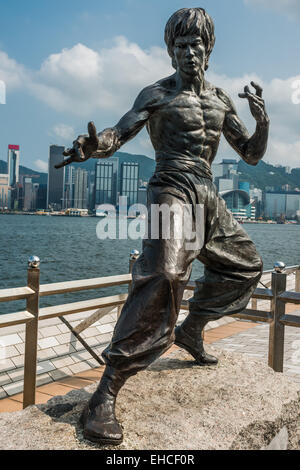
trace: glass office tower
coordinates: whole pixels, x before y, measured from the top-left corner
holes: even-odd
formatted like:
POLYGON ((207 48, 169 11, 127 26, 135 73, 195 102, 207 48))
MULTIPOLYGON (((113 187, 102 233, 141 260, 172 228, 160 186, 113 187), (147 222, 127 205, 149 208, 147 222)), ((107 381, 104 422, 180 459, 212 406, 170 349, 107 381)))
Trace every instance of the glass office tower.
POLYGON ((96 164, 95 181, 95 207, 102 204, 111 204, 116 206, 118 202, 118 168, 119 164, 118 159, 112 157, 106 160, 98 160, 96 164))
POLYGON ((134 162, 125 162, 121 164, 120 192, 120 196, 127 196, 127 202, 128 206, 138 203, 139 172, 139 164, 134 162))

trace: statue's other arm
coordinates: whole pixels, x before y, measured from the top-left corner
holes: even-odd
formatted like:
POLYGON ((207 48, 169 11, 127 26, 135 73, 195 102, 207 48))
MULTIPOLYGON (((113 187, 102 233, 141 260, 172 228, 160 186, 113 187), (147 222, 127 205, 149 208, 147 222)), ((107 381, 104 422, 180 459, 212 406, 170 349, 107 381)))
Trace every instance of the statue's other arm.
POLYGON ((255 132, 251 137, 244 124, 238 116, 235 106, 229 96, 222 90, 218 89, 218 97, 227 105, 228 109, 224 120, 223 133, 226 139, 242 158, 247 163, 251 165, 256 165, 262 158, 266 152, 269 132, 269 118, 266 112, 264 100, 262 98, 262 88, 258 85, 252 82, 252 84, 256 90, 256 95, 252 94, 248 86, 244 88, 244 93, 239 95, 242 98, 246 98, 248 99, 251 112, 257 123, 255 132))
POLYGON ((136 136, 138 133, 144 126, 148 120, 152 111, 156 101, 152 86, 144 89, 138 96, 131 110, 126 113, 114 127, 106 129, 98 134, 99 142, 97 153, 91 156, 96 157, 98 153, 100 158, 111 156, 124 144, 136 136))

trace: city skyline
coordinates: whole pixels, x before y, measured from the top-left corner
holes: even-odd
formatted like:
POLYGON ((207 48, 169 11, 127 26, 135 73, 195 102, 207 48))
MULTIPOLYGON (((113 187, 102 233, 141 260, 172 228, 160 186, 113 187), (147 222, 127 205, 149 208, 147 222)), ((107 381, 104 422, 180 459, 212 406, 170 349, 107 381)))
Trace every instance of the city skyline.
MULTIPOLYGON (((143 87, 173 72, 163 40, 163 28, 168 18, 177 8, 186 7, 186 3, 178 0, 160 2, 156 0, 150 3, 143 0, 116 0, 113 5, 91 0, 88 10, 79 0, 65 0, 61 5, 55 0, 46 6, 30 0, 24 5, 14 0, 2 6, 0 53, 0 79, 7 84, 6 105, 0 105, 0 120, 2 135, 0 142, 0 159, 4 159, 8 143, 17 142, 21 145, 24 165, 44 172, 47 166, 47 152, 50 144, 69 146, 77 135, 86 132, 87 121, 93 118, 99 130, 115 124, 124 112, 128 110, 136 96, 143 87), (15 26, 14 35, 10 34, 12 21, 15 26)), ((258 80, 264 87, 264 94, 271 120, 271 134, 269 148, 265 160, 273 164, 280 163, 293 167, 300 167, 299 106, 292 103, 293 86, 300 78, 295 58, 298 54, 300 9, 294 2, 259 0, 227 0, 226 4, 217 0, 204 0, 200 3, 215 20, 217 43, 211 59, 208 77, 214 84, 222 87, 230 93, 251 132, 255 124, 246 105, 236 95, 252 79, 258 80)), ((153 157, 153 152, 145 130, 121 150, 125 152, 138 153, 153 157)), ((225 156, 236 156, 222 139, 217 161, 225 156)), ((199 2, 191 1, 188 6, 199 6, 199 2)))
MULTIPOLYGON (((72 165, 62 168, 57 172, 55 165, 61 161, 65 147, 56 145, 50 145, 49 150, 47 184, 33 181, 34 175, 26 174, 20 175, 20 146, 9 144, 7 160, 7 174, 0 174, 0 209, 5 211, 9 210, 18 213, 36 211, 43 211, 62 212, 66 215, 87 215, 88 211, 97 215, 103 212, 103 207, 108 206, 118 209, 119 197, 126 197, 128 207, 132 207, 136 204, 147 204, 147 188, 149 177, 141 179, 140 162, 129 160, 134 155, 124 154, 125 160, 120 157, 120 153, 108 160, 102 159, 94 161, 94 168, 87 169, 72 165)), ((222 162, 213 162, 212 167, 213 181, 219 193, 236 219, 240 221, 251 220, 259 220, 266 218, 284 221, 285 218, 299 220, 300 214, 300 188, 287 184, 271 186, 266 185, 263 190, 250 183, 239 170, 239 161, 231 158, 223 158, 222 162)), ((276 165, 286 176, 294 174, 290 167, 276 165)))

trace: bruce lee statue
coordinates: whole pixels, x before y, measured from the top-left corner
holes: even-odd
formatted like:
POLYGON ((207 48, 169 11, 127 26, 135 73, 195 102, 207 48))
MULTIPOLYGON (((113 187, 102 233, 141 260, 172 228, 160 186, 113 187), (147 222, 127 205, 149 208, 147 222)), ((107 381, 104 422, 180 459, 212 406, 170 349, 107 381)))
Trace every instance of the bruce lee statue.
POLYGON ((262 159, 267 147, 269 123, 260 86, 252 81, 253 93, 248 85, 238 97, 248 100, 251 113, 256 121, 256 130, 251 137, 241 120, 231 99, 226 92, 205 80, 205 73, 215 41, 214 24, 210 16, 201 8, 184 8, 174 13, 166 24, 165 40, 175 73, 143 89, 138 96, 133 106, 114 127, 108 128, 97 134, 95 126, 91 121, 88 125, 88 134, 78 137, 71 148, 63 154, 68 157, 58 167, 93 158, 106 158, 112 156, 120 147, 131 139, 145 126, 155 150, 156 168, 148 186, 148 204, 202 205, 204 209, 204 244, 200 249, 187 250, 184 239, 155 237, 143 240, 143 252, 134 265, 132 275, 132 288, 115 327, 111 342, 103 353, 106 367, 97 389, 86 406, 81 417, 85 438, 103 445, 119 445, 123 439, 122 429, 115 416, 115 403, 118 392, 129 377, 146 368, 174 343, 190 353, 199 365, 215 365, 218 359, 206 353, 203 346, 202 332, 207 322, 239 312, 245 308, 262 274, 262 261, 252 241, 227 208, 212 181, 211 165, 216 155, 222 133, 233 148, 247 164, 255 165, 262 159), (192 264, 196 258, 204 265, 204 276, 197 280, 193 297, 189 301, 189 314, 181 325, 175 327, 185 287, 190 277, 192 264))

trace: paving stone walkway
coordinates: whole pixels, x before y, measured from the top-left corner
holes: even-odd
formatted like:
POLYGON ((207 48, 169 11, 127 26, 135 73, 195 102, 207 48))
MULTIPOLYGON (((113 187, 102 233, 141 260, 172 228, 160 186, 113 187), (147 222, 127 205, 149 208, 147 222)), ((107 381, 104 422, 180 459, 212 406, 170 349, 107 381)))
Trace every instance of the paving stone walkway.
MULTIPOLYGON (((82 388, 86 380, 94 379, 94 374, 99 375, 99 365, 82 346, 59 319, 55 318, 41 322, 39 331, 37 381, 37 403, 45 403, 50 397, 70 391, 70 388, 82 388)), ((225 317, 220 320, 208 323, 205 333, 205 341, 224 350, 235 351, 263 361, 267 363, 268 355, 269 325, 242 321, 229 317, 225 317)), ((24 342, 25 338, 24 325, 0 329, 0 346, 5 349, 5 358, 0 357, 0 412, 7 411, 14 411, 22 408, 22 398, 24 365, 24 342)), ((83 332, 82 335, 86 342, 100 355, 110 340, 117 317, 117 309, 114 310, 83 332)), ((300 328, 286 327, 284 373, 293 379, 300 386, 300 328)), ((249 307, 270 311, 270 301, 258 301, 253 304, 251 300, 249 307)), ((74 327, 93 312, 72 315, 71 323, 74 327)), ((286 312, 300 315, 300 310, 296 310, 296 306, 288 304, 286 308, 286 312)), ((295 283, 293 274, 288 280, 287 290, 293 290, 295 283)), ((187 312, 181 311, 177 323, 183 322, 187 312)), ((262 279, 264 283, 270 281, 267 277, 262 279)), ((187 298, 192 294, 188 293, 187 298)))
MULTIPOLYGON (((214 346, 227 351, 236 352, 248 355, 250 357, 260 359, 266 363, 268 362, 269 325, 265 324, 262 324, 255 327, 250 330, 241 332, 229 337, 220 339, 214 343, 214 346)), ((300 390, 300 328, 290 327, 285 327, 284 370, 284 374, 290 377, 298 384, 300 390)), ((294 316, 297 312, 293 312, 294 316)), ((298 313, 300 316, 300 309, 298 313)))

